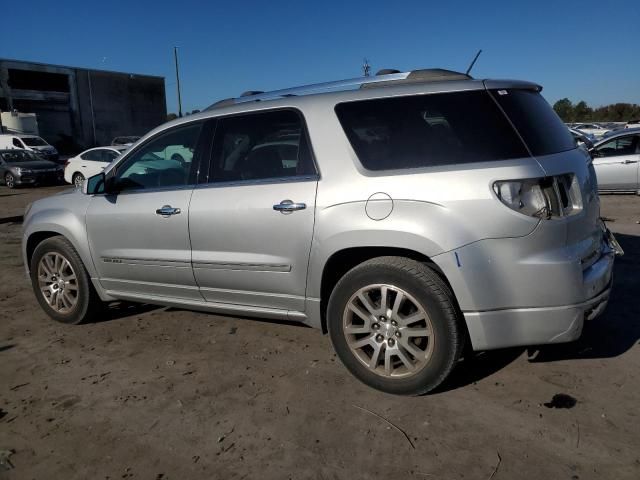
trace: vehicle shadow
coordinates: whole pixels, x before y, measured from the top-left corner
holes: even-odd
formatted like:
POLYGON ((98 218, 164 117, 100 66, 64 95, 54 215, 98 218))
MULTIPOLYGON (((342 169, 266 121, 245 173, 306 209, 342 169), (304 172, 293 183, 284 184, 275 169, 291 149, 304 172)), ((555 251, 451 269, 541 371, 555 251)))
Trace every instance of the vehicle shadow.
POLYGON ((165 309, 166 311, 166 307, 148 304, 140 304, 131 302, 119 301, 108 303, 101 313, 90 320, 88 323, 93 323, 93 324, 126 318, 139 315, 156 310, 165 309))
POLYGON ((575 342, 567 344, 548 345, 539 347, 537 354, 530 361, 535 362, 547 362, 559 360, 577 359, 610 358, 622 355, 639 342, 640 338, 640 301, 638 297, 640 291, 640 236, 621 234, 615 234, 616 238, 625 252, 624 256, 616 258, 614 269, 614 278, 612 294, 604 314, 594 320, 585 322, 581 338, 575 342))
POLYGON ((640 342, 640 302, 637 297, 640 292, 640 237, 626 234, 616 234, 616 238, 625 252, 624 257, 617 257, 614 269, 614 281, 612 294, 605 313, 597 319, 585 323, 582 336, 575 342, 526 348, 522 347, 483 352, 474 352, 468 351, 449 377, 434 393, 442 393, 472 384, 488 377, 510 364, 527 351, 529 362, 538 363, 566 360, 609 358, 620 356, 640 342))

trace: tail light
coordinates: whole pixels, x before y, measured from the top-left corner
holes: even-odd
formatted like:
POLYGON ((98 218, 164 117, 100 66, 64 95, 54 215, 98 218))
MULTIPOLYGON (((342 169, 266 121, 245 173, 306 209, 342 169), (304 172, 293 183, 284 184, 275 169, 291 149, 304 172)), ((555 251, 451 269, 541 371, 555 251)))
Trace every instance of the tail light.
POLYGON ((578 182, 574 174, 565 174, 557 176, 520 180, 498 181, 494 183, 493 190, 503 204, 515 211, 528 216, 547 219, 563 217, 575 214, 582 210, 582 199, 578 182))

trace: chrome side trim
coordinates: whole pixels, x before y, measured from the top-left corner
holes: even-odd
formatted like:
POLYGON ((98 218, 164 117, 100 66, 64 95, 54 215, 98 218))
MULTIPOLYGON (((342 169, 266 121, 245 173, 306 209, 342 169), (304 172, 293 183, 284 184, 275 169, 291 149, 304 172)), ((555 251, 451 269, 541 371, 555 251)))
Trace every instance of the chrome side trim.
POLYGON ((182 268, 192 267, 190 262, 167 260, 165 259, 144 259, 134 258, 112 257, 101 257, 102 263, 107 263, 129 265, 157 266, 164 267, 184 267, 182 268))
POLYGON ((251 263, 235 262, 193 262, 193 269, 200 269, 225 270, 258 271, 285 272, 290 272, 292 267, 288 264, 251 263))

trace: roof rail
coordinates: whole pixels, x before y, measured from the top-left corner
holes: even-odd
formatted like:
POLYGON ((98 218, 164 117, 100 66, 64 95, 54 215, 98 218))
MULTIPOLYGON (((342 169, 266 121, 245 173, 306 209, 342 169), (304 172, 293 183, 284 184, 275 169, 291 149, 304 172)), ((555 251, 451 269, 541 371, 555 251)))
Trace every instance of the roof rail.
POLYGON ((463 73, 442 69, 425 69, 406 72, 399 72, 388 69, 379 72, 374 76, 368 76, 302 86, 266 92, 245 92, 238 98, 232 98, 221 100, 209 106, 206 110, 223 107, 229 105, 268 100, 290 96, 295 96, 348 90, 360 88, 372 88, 382 86, 388 86, 406 83, 416 83, 455 80, 467 80, 473 78, 463 73))

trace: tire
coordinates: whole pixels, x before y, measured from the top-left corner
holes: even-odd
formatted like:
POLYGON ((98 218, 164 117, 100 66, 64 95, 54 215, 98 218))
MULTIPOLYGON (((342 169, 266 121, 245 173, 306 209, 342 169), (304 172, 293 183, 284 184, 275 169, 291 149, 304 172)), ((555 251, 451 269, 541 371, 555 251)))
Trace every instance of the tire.
POLYGON ((35 249, 31 260, 30 271, 32 286, 37 299, 44 311, 53 319, 59 322, 76 325, 93 318, 100 313, 103 304, 92 285, 88 274, 77 252, 68 240, 60 235, 43 240, 35 249))
POLYGON ((84 174, 80 173, 75 173, 72 178, 73 183, 76 188, 81 188, 83 183, 85 180, 84 174))
POLYGON ((465 343, 465 330, 458 312, 453 294, 444 281, 425 264, 404 257, 379 257, 367 261, 353 268, 340 279, 331 293, 327 309, 327 328, 336 353, 350 372, 368 386, 389 393, 401 395, 421 395, 438 387, 448 376, 460 357, 465 343), (385 309, 382 305, 382 298, 386 298, 385 309))
POLYGON ((16 187, 15 183, 15 179, 13 175, 11 173, 7 173, 5 176, 4 181, 5 179, 5 184, 8 188, 12 189, 16 187))

